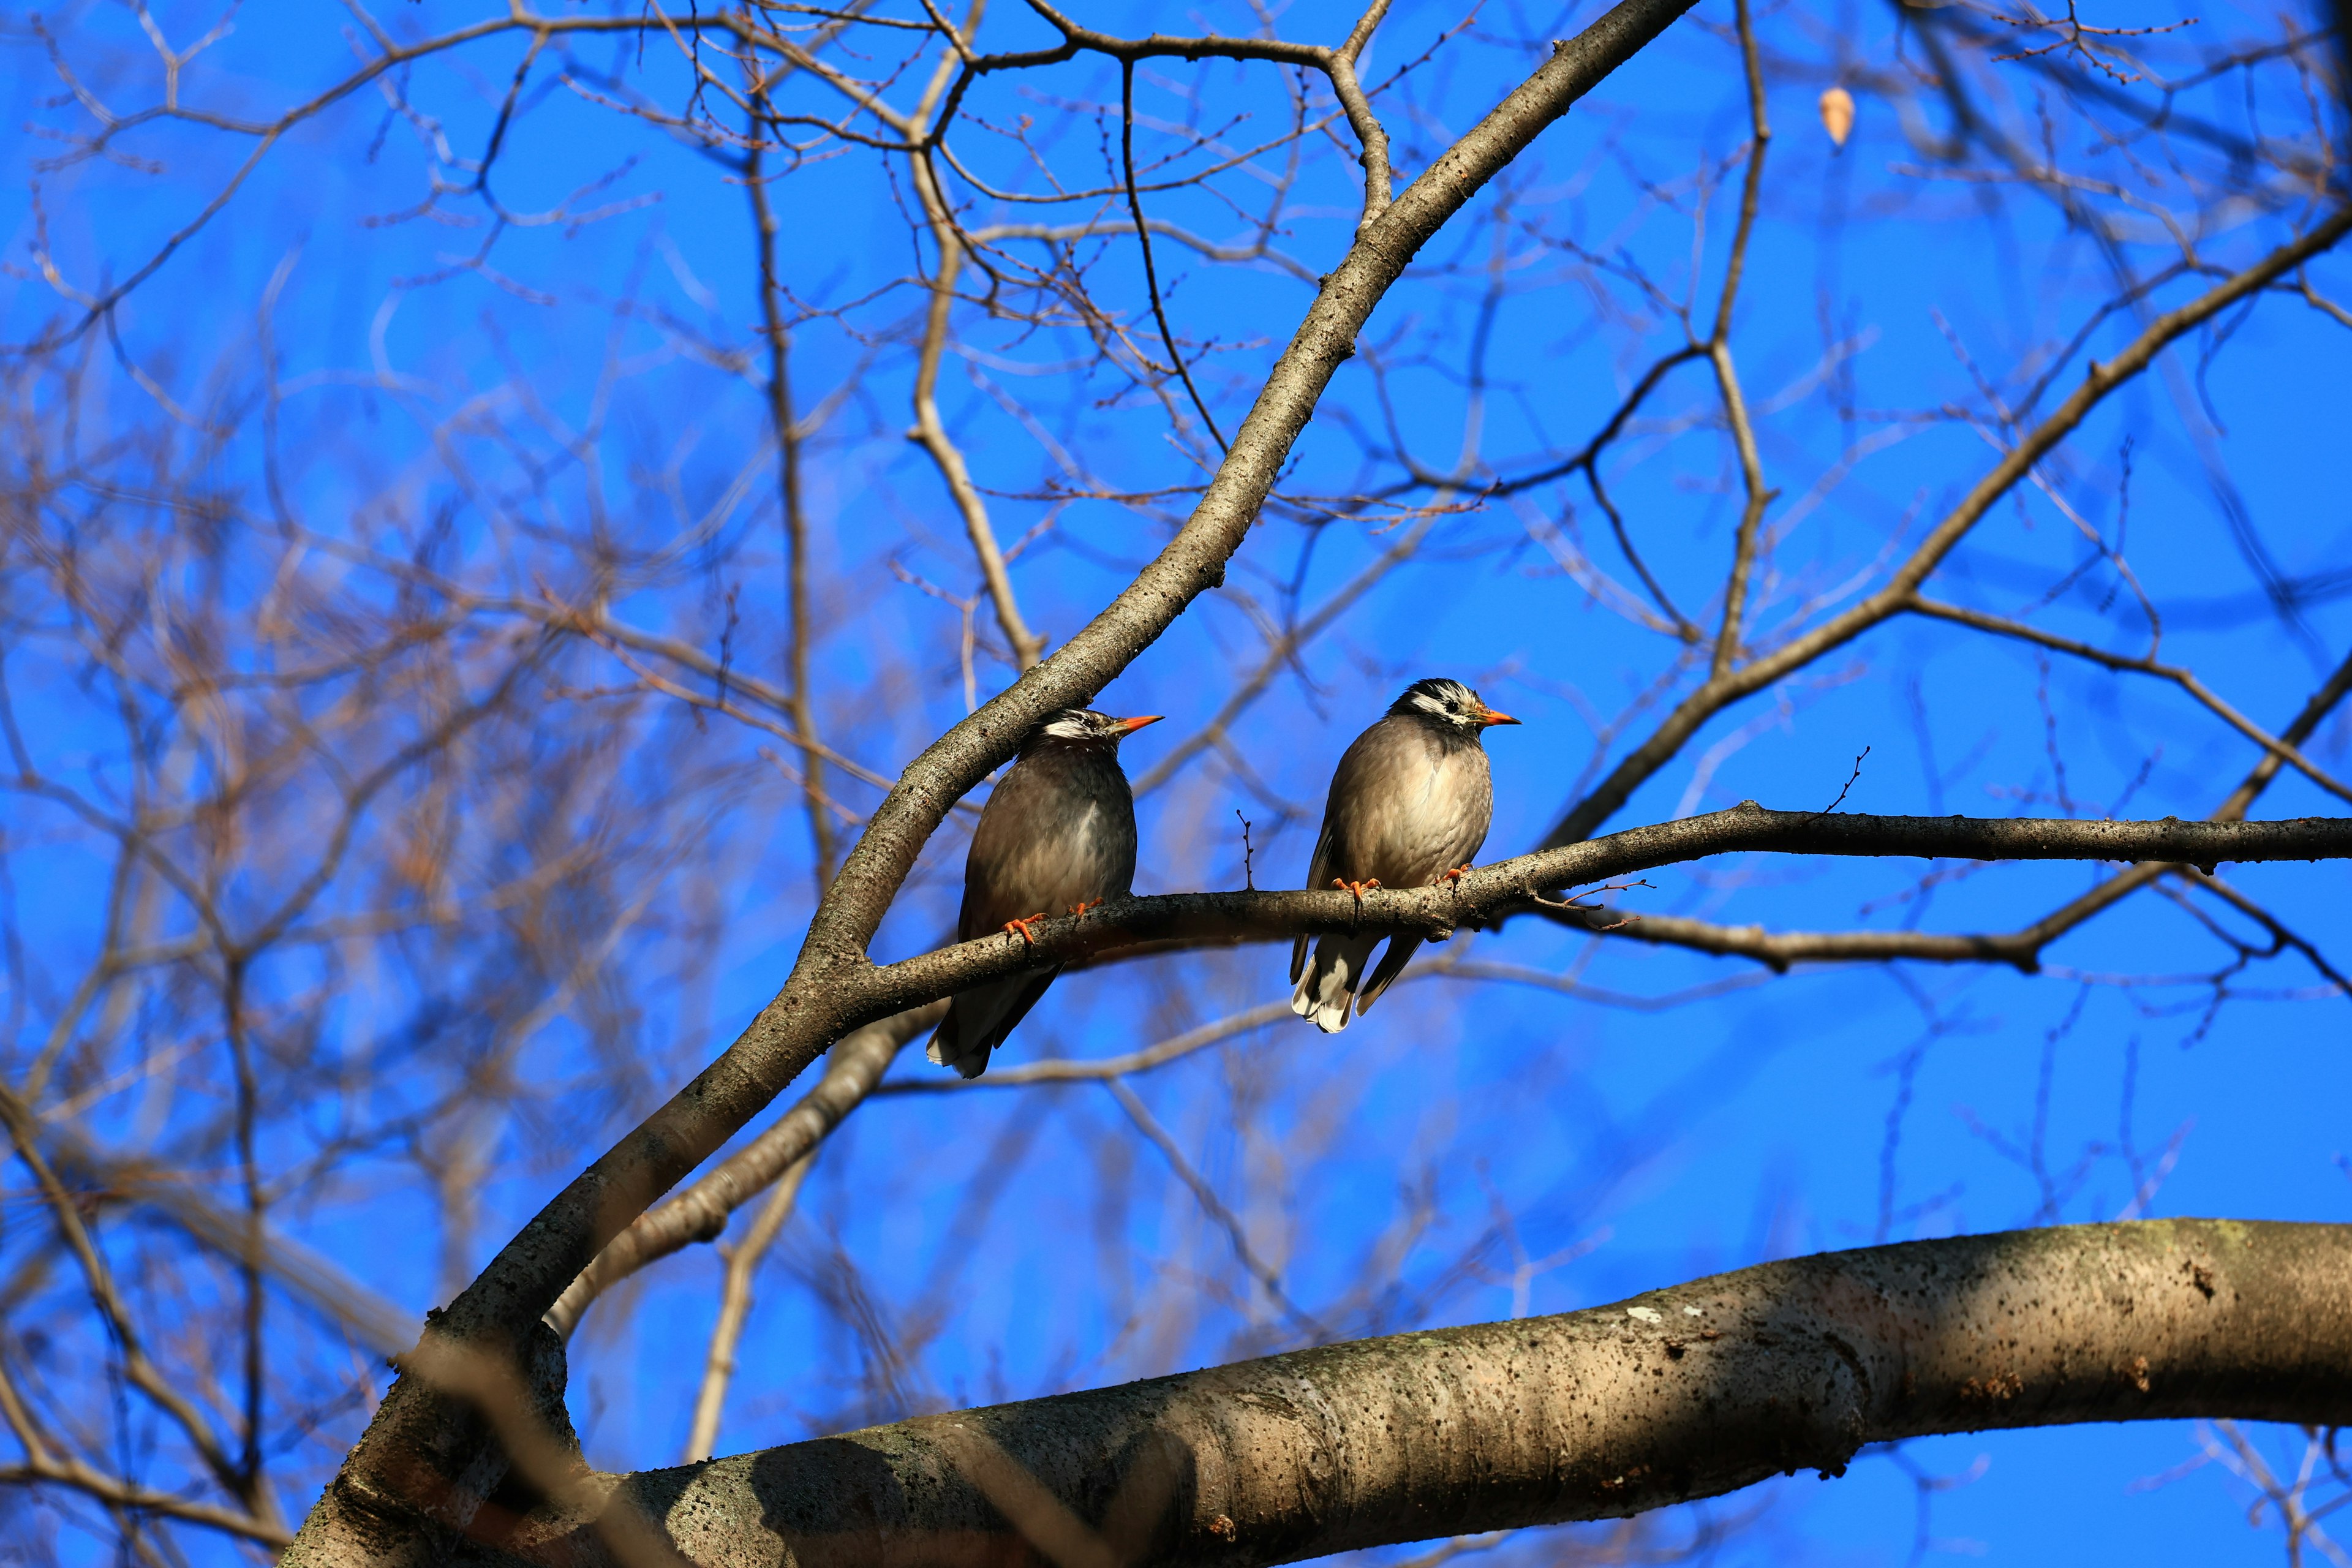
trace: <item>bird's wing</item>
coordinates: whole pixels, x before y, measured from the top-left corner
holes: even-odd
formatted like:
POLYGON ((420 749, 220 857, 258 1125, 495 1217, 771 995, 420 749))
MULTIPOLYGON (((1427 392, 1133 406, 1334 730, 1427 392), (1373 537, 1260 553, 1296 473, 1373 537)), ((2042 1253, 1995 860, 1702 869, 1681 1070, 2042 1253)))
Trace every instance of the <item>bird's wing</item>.
MULTIPOLYGON (((1307 879, 1307 889, 1318 889, 1327 886, 1332 875, 1328 866, 1329 853, 1332 838, 1329 813, 1327 806, 1327 816, 1312 856, 1307 879)), ((1295 937, 1290 977, 1295 985, 1304 972, 1309 943, 1309 937, 1303 933, 1295 937)))
POLYGON ((969 941, 1000 927, 1009 916, 993 912, 1001 899, 1002 868, 1014 846, 1011 843, 1013 820, 1018 814, 1014 782, 1019 764, 990 794, 967 851, 963 893, 958 921, 959 940, 969 941))
POLYGON ((1357 993, 1356 1014, 1360 1016, 1402 972, 1423 941, 1419 935, 1399 932, 1392 936, 1380 962, 1357 993))
MULTIPOLYGON (((1363 731, 1344 752, 1334 770, 1321 830, 1310 864, 1307 886, 1311 889, 1327 889, 1337 877, 1359 880, 1377 873, 1357 863, 1363 856, 1364 805, 1381 795, 1384 781, 1380 775, 1391 766, 1387 756, 1394 738, 1386 718, 1363 731)), ((1292 978, 1295 984, 1304 971, 1309 939, 1302 936, 1294 939, 1292 978)))

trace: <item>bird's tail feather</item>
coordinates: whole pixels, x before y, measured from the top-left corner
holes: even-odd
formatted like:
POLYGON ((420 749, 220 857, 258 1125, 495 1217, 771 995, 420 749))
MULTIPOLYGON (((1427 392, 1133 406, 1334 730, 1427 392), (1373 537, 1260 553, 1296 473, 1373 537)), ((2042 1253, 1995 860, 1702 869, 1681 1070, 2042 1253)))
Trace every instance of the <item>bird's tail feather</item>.
POLYGON ((1327 935, 1316 943, 1312 960, 1299 979, 1291 1004, 1295 1013, 1312 1021, 1326 1033, 1337 1033, 1348 1026, 1350 1005, 1371 951, 1382 939, 1381 932, 1364 936, 1327 935))
POLYGON ((1400 933, 1391 940, 1378 966, 1359 991, 1356 1011, 1359 1016, 1370 1010, 1372 1005, 1401 974, 1412 956, 1423 943, 1423 938, 1400 933))
POLYGON ((968 1046, 963 1038, 966 1024, 961 1014, 961 1003, 960 998, 950 1001, 950 1008, 927 1045, 927 1058, 934 1064, 952 1068, 963 1078, 976 1078, 984 1071, 991 1051, 990 1046, 974 1043, 968 1046))
POLYGON ((991 1056, 1037 1002, 1058 973, 1058 969, 1041 973, 1019 975, 957 994, 926 1048, 931 1062, 952 1068, 964 1079, 977 1078, 984 1072, 991 1056))

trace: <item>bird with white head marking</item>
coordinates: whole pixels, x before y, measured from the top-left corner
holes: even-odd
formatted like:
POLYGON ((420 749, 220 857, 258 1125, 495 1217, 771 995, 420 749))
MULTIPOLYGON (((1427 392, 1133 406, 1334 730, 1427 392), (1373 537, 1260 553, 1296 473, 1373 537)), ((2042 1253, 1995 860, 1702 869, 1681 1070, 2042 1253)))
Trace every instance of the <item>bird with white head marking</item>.
MULTIPOLYGON (((1024 737, 1014 763, 984 805, 968 855, 958 939, 967 942, 998 931, 1030 941, 1032 922, 1055 913, 1074 913, 1131 890, 1138 843, 1131 788, 1118 760, 1120 742, 1158 717, 1119 718, 1088 710, 1067 709, 1050 715, 1024 737)), ((971 1079, 982 1075, 992 1052, 1039 1000, 1059 972, 1058 967, 979 984, 956 994, 927 1048, 929 1059, 971 1079)))
MULTIPOLYGON (((1488 707, 1473 689, 1450 679, 1424 679, 1412 684, 1346 750, 1335 773, 1307 882, 1309 889, 1343 888, 1359 895, 1375 887, 1416 888, 1459 877, 1482 845, 1492 820, 1492 785, 1482 737, 1487 729, 1520 721, 1488 707)), ((1328 1033, 1346 1028, 1351 1011, 1360 1016, 1402 972, 1423 939, 1402 931, 1392 936, 1377 969, 1366 977, 1365 965, 1384 934, 1331 933, 1312 943, 1304 934, 1294 941, 1292 1009, 1328 1033)))

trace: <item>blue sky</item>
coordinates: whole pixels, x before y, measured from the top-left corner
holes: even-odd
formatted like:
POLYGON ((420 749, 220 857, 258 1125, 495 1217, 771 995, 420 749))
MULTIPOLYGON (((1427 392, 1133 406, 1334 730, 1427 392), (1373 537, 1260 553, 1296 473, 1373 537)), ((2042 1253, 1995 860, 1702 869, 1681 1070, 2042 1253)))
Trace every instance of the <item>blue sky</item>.
MULTIPOLYGON (((1307 1302, 1360 1333, 1593 1304, 1769 1257, 1879 1241, 2149 1213, 2341 1221, 2347 1002, 2294 954, 2249 965, 2208 1017, 2209 975, 2230 957, 2189 912, 2151 892, 2065 938, 2042 974, 1929 965, 1768 976, 1737 961, 1580 938, 1526 922, 1455 947, 1584 992, 1417 981, 1328 1040, 1283 1020, 1136 1084, 1307 1302)), ((524 47, 491 38, 305 121, 95 334, 84 424, 170 431, 176 409, 239 429, 187 469, 236 499, 218 580, 176 554, 165 584, 250 607, 281 508, 307 530, 397 554, 437 529, 442 570, 491 593, 576 592, 597 532, 633 563, 614 609, 774 671, 781 581, 741 184, 709 157, 615 110, 624 86, 674 106, 682 88, 667 47, 605 40, 538 64, 489 188, 510 214, 483 267, 479 198, 427 185, 477 156, 524 47), (266 340, 280 396, 278 472, 258 430, 266 340)), ((1893 17, 1874 7, 1780 7, 1762 14, 1776 138, 1733 342, 1774 484, 1766 626, 1846 601, 1990 463, 1984 416, 2114 293, 2112 263, 2045 195, 1937 163, 1905 119, 1942 127, 1893 17), (1814 97, 1833 79, 1861 101, 1842 153, 1820 132, 1814 97)), ((722 1452, 881 1417, 1211 1363, 1288 1342, 1227 1247, 1098 1089, 879 1100, 829 1144, 763 1281, 722 1452), (876 1317, 924 1342, 886 1376, 848 1323, 842 1258, 876 1317)), ((1393 430, 1443 470, 1475 418, 1482 482, 1574 448, 1676 338, 1636 270, 1709 302, 1721 278, 1744 129, 1729 7, 1710 0, 1549 133, 1383 304, 1284 489, 1298 497, 1371 488, 1393 430)), ((2263 724, 2282 726, 2344 653, 2352 616, 2325 591, 2352 544, 2338 447, 2352 331, 2274 294, 2097 412, 2049 467, 2049 491, 2003 503, 1931 585, 1940 595, 2133 653, 2149 626, 2128 581, 2086 553, 2084 528, 2121 543, 2165 654, 2263 724), (2262 580, 2311 581, 2292 618, 2262 580)), ((1651 723, 1673 641, 1640 629, 1560 564, 1563 537, 1631 584, 1588 494, 1555 486, 1441 518, 1412 565, 1384 580, 1281 679, 1235 733, 1250 776, 1213 755, 1142 803, 1143 891, 1235 885, 1250 816, 1262 885, 1298 874, 1332 758, 1406 679, 1468 678, 1520 717, 1491 743, 1498 798, 1489 857, 1533 846, 1590 776, 1651 723)), ((1611 826, 1753 799, 1893 813, 2203 815, 2256 752, 2176 690, 1918 619, 1897 620, 1716 721, 1611 826)), ((913 295, 904 191, 851 150, 777 184, 824 632, 820 711, 829 739, 888 775, 965 709, 956 608, 970 557, 937 477, 905 441, 913 295)), ((647 870, 646 906, 676 914, 692 872, 716 904, 612 961, 633 999, 628 1074, 562 1008, 515 1058, 537 1106, 501 1133, 477 1263, 577 1167, 683 1080, 774 992, 809 908, 794 795, 745 763, 762 738, 648 714, 618 731, 647 836, 687 847, 647 870)), ((1700 1510, 1763 1510, 1732 1558, 1897 1563, 1918 1543, 1906 1464, 1961 1483, 1936 1490, 1928 1555, 2022 1563, 2194 1552, 2233 1562, 2279 1543, 2179 1424, 1951 1437, 1700 1510)), ((1073 470, 1128 492, 1198 484, 1201 449, 1155 404, 1090 366, 1082 332, 964 315, 942 413, 991 496, 1031 624, 1059 640, 1158 548, 1181 503, 1047 497, 1073 470)), ((77 288, 126 277, 219 187, 250 142, 163 123, 125 136, 159 163, 41 168, 26 137, 9 156, 1 316, 12 342, 71 312, 27 267, 37 233, 77 288)), ((1654 872, 1628 906, 1776 929, 2009 929, 2105 874, 2084 868, 1820 865, 1759 857, 1654 872)), ((1256 617, 1319 603, 1394 541, 1374 521, 1273 508, 1209 598, 1104 693, 1100 706, 1169 714, 1129 748, 1131 771, 1198 726, 1263 654, 1256 617)), ((1202 346, 1200 380, 1228 430, 1352 227, 1352 164, 1311 140, 1270 263, 1157 250, 1180 333, 1202 346)), ((671 1259, 573 1361, 572 1408, 601 1466, 669 1462, 684 1433, 719 1264, 705 1248, 671 1259)), ((1675 371, 1605 472, 1665 591, 1696 616, 1714 595, 1739 505, 1702 367, 1675 371)), ((1013 1057, 1111 1054, 1279 994, 1270 950, 1066 978, 1013 1057)), ((413 1310, 437 1292, 430 1191, 388 1150, 282 1216, 413 1310)), ((1382 100, 1409 173, 1591 8, 1485 11, 1382 100)), ((190 100, 247 112, 298 101, 347 68, 349 19, 321 6, 254 15, 190 67, 190 100)), ((1117 72, 1081 61, 971 100, 973 169, 1005 186, 1033 177, 1002 128, 1029 114, 1054 166, 1102 178, 1117 72)), ((96 931, 103 858, 88 838, 13 799, 10 873, 38 963, 69 973, 96 931)), ((1139 151, 1171 155, 1185 123, 1245 147, 1287 113, 1267 67, 1156 62, 1138 70, 1139 151)), ((2187 140, 2102 148, 2061 115, 2053 146, 2142 203, 2116 250, 2145 274, 2177 254, 2149 213, 2235 176, 2187 140)), ((74 663, 36 638, 10 659, 13 699, 63 774, 120 787, 115 746, 74 663)), ((50 21, 92 94, 120 108, 159 90, 128 16, 95 6, 50 21)), ((2342 866, 2242 867, 2227 874, 2341 963, 2342 866)), ((1265 153, 1206 186, 1152 195, 1153 216, 1238 244, 1280 174, 1265 153)), ((397 968, 321 1007, 319 1049, 353 1061, 432 987, 397 968)), ((934 942, 952 909, 962 840, 951 826, 898 901, 877 957, 934 942)), ((2184 96, 2197 113, 2285 140, 2299 100, 2283 67, 2184 96)), ((5 59, 9 122, 88 131, 19 16, 5 59)), ((2240 267, 2286 233, 2292 203, 2207 203, 2201 259, 2240 267)), ((2172 73, 2275 20, 2254 9, 2145 41, 2172 73)), ((2063 108, 2025 62, 1975 69, 2001 124, 2063 108)), ((1130 241, 1108 238, 1091 286, 1155 344, 1130 241)), ((1459 15, 1401 6, 1367 79, 1415 60, 1459 15)), ((2290 773, 2257 815, 2341 812, 2290 773)), ((387 7, 406 37, 463 22, 454 5, 387 7)), ((2128 310, 2091 329, 2084 353, 2109 356, 2137 328, 2128 310)), ((293 1163, 324 1135, 291 1113, 270 1134, 293 1163)), ((1285 37, 1337 37, 1330 7, 1279 15, 1285 37)), ((1034 46, 1034 18, 992 13, 991 47, 1034 46)), ((1178 25, 1147 7, 1086 12, 1106 28, 1178 25)), ((2309 753, 2341 772, 2340 718, 2309 753)), ((2098 20, 2142 27, 2175 17, 2134 5, 2098 20)))

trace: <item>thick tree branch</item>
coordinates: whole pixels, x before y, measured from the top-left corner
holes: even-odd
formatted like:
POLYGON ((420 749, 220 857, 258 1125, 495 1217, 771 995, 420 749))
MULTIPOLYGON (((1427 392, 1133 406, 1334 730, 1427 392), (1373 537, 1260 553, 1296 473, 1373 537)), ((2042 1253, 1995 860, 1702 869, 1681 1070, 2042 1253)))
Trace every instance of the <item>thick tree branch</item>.
MULTIPOLYGON (((2227 1416, 2327 1426, 2352 1422, 2352 1226, 2181 1219, 2057 1228, 1916 1242, 1768 1263, 1580 1312, 1334 1345, 1143 1383, 917 1420, 574 1489, 659 1530, 704 1568, 751 1565, 1268 1564, 1448 1534, 1608 1518, 1724 1493, 1801 1468, 1838 1476, 1864 1445, 1933 1434, 2117 1420, 2227 1416)), ((602 1563, 583 1516, 546 1510, 473 1563, 602 1563)))

